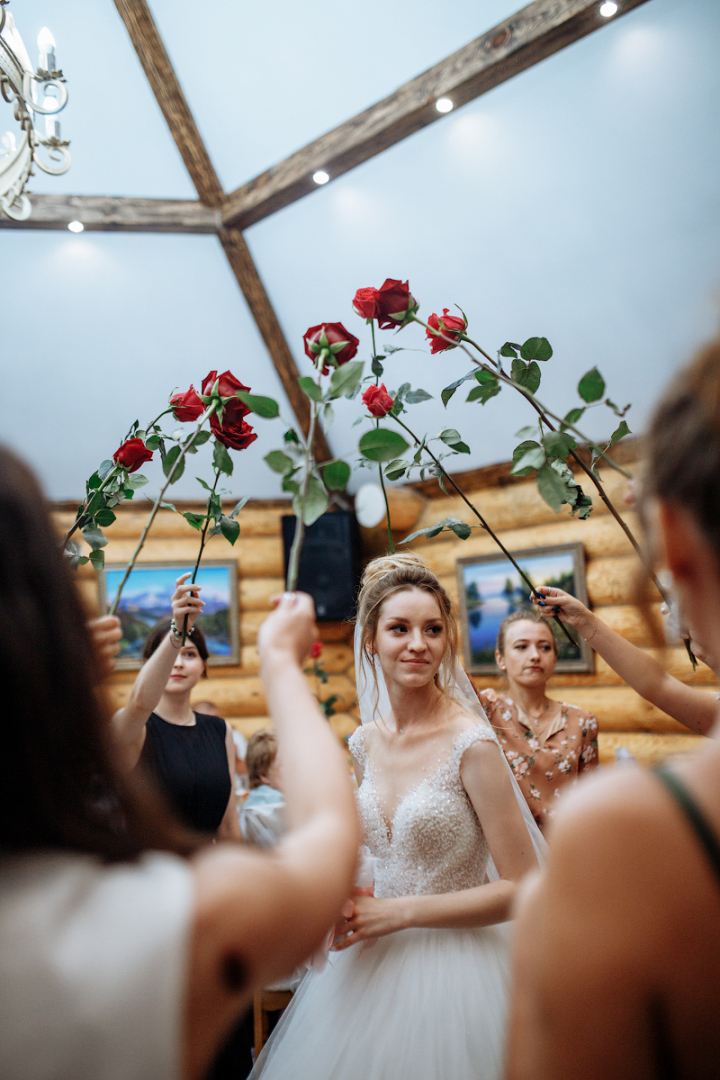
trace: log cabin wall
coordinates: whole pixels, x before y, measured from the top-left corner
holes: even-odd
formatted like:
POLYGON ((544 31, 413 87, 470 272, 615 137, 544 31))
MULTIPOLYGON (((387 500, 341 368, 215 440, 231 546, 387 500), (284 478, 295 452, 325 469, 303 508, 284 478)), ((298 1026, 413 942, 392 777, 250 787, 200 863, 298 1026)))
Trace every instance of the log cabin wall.
MULTIPOLYGON (((281 516, 290 510, 288 501, 255 501, 245 506, 240 515, 241 535, 233 548, 221 536, 209 539, 203 559, 238 562, 240 665, 208 667, 208 678, 201 681, 193 695, 193 701, 211 700, 236 729, 248 737, 255 731, 269 725, 260 677, 256 643, 258 630, 268 611, 270 595, 284 590, 281 516)), ((324 647, 321 660, 329 677, 327 683, 316 688, 314 676, 308 675, 309 685, 323 699, 337 694, 336 712, 330 723, 341 739, 350 734, 358 722, 349 711, 355 704, 355 695, 351 625, 340 623, 323 623, 319 628, 324 647)), ((178 563, 192 569, 198 550, 199 536, 182 517, 161 509, 141 555, 140 563, 178 563)), ((127 505, 116 508, 117 520, 107 530, 108 542, 105 553, 107 563, 124 563, 130 558, 150 509, 131 509, 127 505)), ((98 590, 95 572, 87 565, 78 569, 78 583, 89 614, 98 613, 98 590)), ((113 707, 120 707, 127 698, 137 670, 116 671, 107 685, 113 707)), ((55 513, 58 530, 66 531, 74 519, 74 509, 64 507, 55 513)), ((202 512, 202 505, 183 504, 182 508, 202 512)))
MULTIPOLYGON (((456 477, 510 550, 579 541, 584 545, 589 603, 602 619, 640 648, 653 651, 674 676, 714 694, 718 684, 712 672, 702 663, 694 673, 683 647, 653 650, 650 631, 632 600, 638 560, 625 534, 596 496, 594 511, 586 522, 555 512, 539 497, 534 481, 511 478, 508 465, 499 465, 456 477)), ((269 724, 258 668, 257 632, 268 610, 268 597, 284 588, 280 519, 290 506, 280 500, 250 502, 240 514, 241 534, 234 548, 218 536, 208 542, 206 558, 237 561, 241 652, 240 665, 212 667, 194 694, 194 700, 212 700, 233 726, 247 736, 269 724)), ((594 673, 556 675, 549 684, 550 696, 576 704, 597 715, 601 762, 611 764, 617 746, 623 745, 645 762, 693 747, 700 741, 677 722, 641 699, 596 655, 594 673)), ((310 675, 310 686, 324 699, 333 694, 338 697, 331 723, 339 738, 346 738, 357 724, 351 625, 327 622, 319 627, 328 682, 318 688, 310 675)), ((404 488, 391 509, 398 541, 413 528, 423 528, 449 515, 471 521, 461 500, 446 498, 433 481, 404 488)), ((446 532, 431 540, 421 539, 413 543, 457 602, 456 560, 463 556, 495 553, 493 540, 476 530, 464 543, 446 532)), ((142 562, 177 562, 191 567, 197 554, 198 536, 180 516, 161 510, 143 553, 142 562)), ((107 531, 106 561, 116 563, 129 559, 148 512, 120 506, 115 524, 107 531)), ((640 532, 636 514, 623 506, 626 481, 620 474, 605 472, 606 489, 637 536, 640 532)), ((119 670, 110 680, 109 691, 115 707, 125 702, 136 672, 119 670)), ((89 612, 97 612, 97 586, 94 573, 87 565, 78 571, 78 581, 89 612)), ((384 526, 362 531, 365 557, 386 552, 387 536, 384 526)), ((65 507, 56 511, 58 529, 68 528, 73 512, 65 507)), ((500 677, 474 676, 477 687, 502 687, 500 677)))

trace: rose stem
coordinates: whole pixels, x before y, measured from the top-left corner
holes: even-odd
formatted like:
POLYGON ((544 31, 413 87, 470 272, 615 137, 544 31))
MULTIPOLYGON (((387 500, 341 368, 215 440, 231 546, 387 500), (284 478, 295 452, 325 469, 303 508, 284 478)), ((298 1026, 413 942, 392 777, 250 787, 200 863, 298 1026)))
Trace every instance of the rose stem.
MULTIPOLYGON (((207 512, 201 537, 201 542, 191 580, 191 584, 195 584, 205 544, 210 521, 211 501, 215 493, 220 476, 220 470, 217 469, 214 483, 211 494, 208 496, 207 505, 207 512)), ((188 623, 189 615, 186 615, 184 620, 181 647, 185 645, 188 631, 188 623)))
POLYGON ((300 553, 305 533, 305 525, 304 521, 305 505, 311 462, 313 458, 313 447, 318 408, 318 403, 313 401, 312 405, 310 425, 306 445, 304 474, 300 493, 300 515, 296 515, 296 527, 289 559, 286 587, 288 592, 293 592, 296 587, 298 578, 300 553))
MULTIPOLYGON (((446 471, 439 460, 426 444, 424 449, 445 478, 453 487, 462 499, 516 570, 521 578, 529 588, 533 596, 537 595, 534 586, 531 581, 502 542, 475 507, 468 499, 452 477, 446 471)), ((398 417, 394 417, 395 421, 408 432, 416 445, 420 446, 421 442, 411 429, 398 417)), ((555 621, 573 647, 577 647, 577 643, 572 637, 561 620, 555 617, 555 621)))
MULTIPOLYGON (((64 548, 74 533, 78 528, 84 527, 84 518, 86 518, 86 513, 87 507, 95 496, 104 490, 109 482, 117 473, 122 467, 117 464, 115 464, 103 481, 100 486, 93 494, 91 498, 86 498, 83 506, 83 510, 79 512, 72 527, 65 536, 61 546, 64 548)), ((145 430, 150 430, 164 416, 173 409, 164 409, 148 426, 145 430)), ((123 442, 124 443, 129 437, 129 432, 123 442)))
POLYGON ((215 400, 211 404, 200 420, 197 428, 172 465, 165 484, 158 495, 150 515, 142 532, 137 545, 126 568, 124 575, 120 583, 114 600, 109 610, 109 614, 115 615, 123 589, 139 555, 166 492, 171 483, 179 465, 184 459, 188 451, 194 444, 205 422, 217 409, 219 401, 215 400))
MULTIPOLYGON (((386 511, 386 520, 390 553, 395 554, 395 547, 391 529, 390 510, 385 485, 382 468, 382 462, 378 463, 380 483, 382 490, 386 511)), ((376 356, 376 348, 374 320, 367 320, 370 322, 372 341, 373 361, 376 356)), ((376 375, 376 386, 379 386, 379 375, 376 375)), ((376 428, 379 428, 379 418, 376 422, 376 428)))

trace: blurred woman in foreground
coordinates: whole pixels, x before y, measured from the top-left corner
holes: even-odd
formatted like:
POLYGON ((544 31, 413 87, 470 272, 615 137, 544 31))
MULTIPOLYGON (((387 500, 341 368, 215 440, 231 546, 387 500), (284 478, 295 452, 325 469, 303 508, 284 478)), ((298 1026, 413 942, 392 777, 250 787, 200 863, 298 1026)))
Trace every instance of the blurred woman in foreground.
MULTIPOLYGON (((564 804, 551 831, 546 873, 528 889, 521 906, 516 943, 516 996, 507 1076, 515 1080, 599 1080, 603 1078, 717 1077, 720 1058, 720 772, 720 742, 717 726, 703 751, 652 770, 619 770, 582 786, 564 804)), ((650 551, 657 565, 670 569, 683 611, 690 613, 694 630, 711 656, 720 656, 720 340, 708 348, 676 381, 656 411, 648 437, 643 506, 650 551)))
POLYGON ((285 783, 289 832, 270 856, 231 845, 200 846, 199 838, 174 823, 165 806, 133 776, 124 776, 115 759, 108 715, 95 697, 95 663, 78 594, 58 547, 43 500, 33 475, 9 451, 0 449, 0 666, 4 703, 0 727, 0 753, 5 766, 0 802, 0 1074, 4 1080, 146 1080, 200 1080, 237 1016, 247 1007, 252 990, 289 971, 316 948, 334 922, 351 887, 358 840, 354 804, 345 763, 334 738, 307 689, 301 667, 315 636, 313 602, 304 595, 285 595, 260 631, 259 648, 269 707, 285 754, 295 762, 285 783))

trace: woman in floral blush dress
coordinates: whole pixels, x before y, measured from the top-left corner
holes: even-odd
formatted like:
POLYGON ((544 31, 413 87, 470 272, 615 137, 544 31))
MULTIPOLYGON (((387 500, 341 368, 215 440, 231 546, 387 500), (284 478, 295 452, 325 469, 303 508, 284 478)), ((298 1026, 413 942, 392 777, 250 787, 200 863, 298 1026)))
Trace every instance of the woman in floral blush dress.
POLYGON ((497 664, 506 675, 509 685, 507 693, 501 694, 491 689, 479 691, 478 696, 497 735, 506 757, 539 827, 544 830, 553 815, 563 790, 577 781, 579 775, 598 765, 597 737, 598 725, 596 718, 579 707, 546 697, 546 686, 556 667, 557 649, 554 634, 541 614, 533 611, 518 611, 506 616, 499 628, 496 652, 497 664))

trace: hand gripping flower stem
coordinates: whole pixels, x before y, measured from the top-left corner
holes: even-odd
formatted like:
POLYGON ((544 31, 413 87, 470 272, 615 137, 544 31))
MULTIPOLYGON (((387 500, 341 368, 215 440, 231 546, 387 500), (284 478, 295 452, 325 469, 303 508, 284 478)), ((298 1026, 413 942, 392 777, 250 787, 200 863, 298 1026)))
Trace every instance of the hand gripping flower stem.
MULTIPOLYGON (((191 578, 191 585, 196 582, 198 572, 205 545, 211 518, 211 504, 216 491, 220 476, 220 470, 216 468, 215 479, 212 490, 207 501, 207 515, 204 522, 198 554, 191 578)), ((181 647, 185 645, 188 632, 188 624, 189 614, 184 618, 181 647)))
POLYGON ((123 589, 132 571, 168 488, 172 483, 179 466, 195 442, 206 421, 215 413, 221 403, 219 399, 215 399, 211 403, 199 421, 195 431, 180 452, 169 470, 166 481, 156 500, 123 576, 119 584, 115 598, 109 610, 109 614, 115 614, 117 610, 123 589))
MULTIPOLYGON (((424 449, 446 481, 450 483, 457 493, 500 549, 513 566, 521 578, 530 589, 531 595, 535 595, 535 586, 480 513, 465 495, 451 475, 445 470, 440 461, 425 444, 424 449)), ((394 415, 393 419, 410 435, 416 446, 421 446, 422 442, 414 432, 398 417, 394 415)), ((577 643, 570 634, 561 620, 555 617, 555 621, 573 647, 577 647, 577 643)))
POLYGON ((299 494, 299 503, 300 513, 296 515, 296 523, 294 536, 289 558, 286 587, 288 592, 294 592, 296 588, 299 570, 299 559, 305 532, 304 514, 307 489, 313 458, 314 439, 318 413, 318 402, 312 401, 310 425, 305 446, 304 473, 299 494))
MULTIPOLYGON (((62 548, 65 548, 75 531, 84 527, 91 516, 86 513, 89 505, 108 485, 113 478, 121 471, 122 467, 119 463, 115 463, 98 488, 84 500, 82 509, 78 513, 72 526, 65 536, 62 542, 62 548)), ((173 410, 167 407, 147 426, 146 431, 150 431, 159 421, 164 416, 173 410)), ((131 430, 123 441, 127 441, 131 434, 131 430)))

